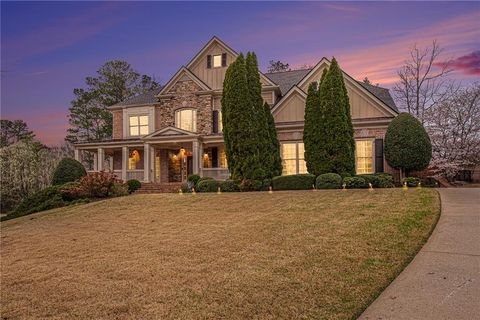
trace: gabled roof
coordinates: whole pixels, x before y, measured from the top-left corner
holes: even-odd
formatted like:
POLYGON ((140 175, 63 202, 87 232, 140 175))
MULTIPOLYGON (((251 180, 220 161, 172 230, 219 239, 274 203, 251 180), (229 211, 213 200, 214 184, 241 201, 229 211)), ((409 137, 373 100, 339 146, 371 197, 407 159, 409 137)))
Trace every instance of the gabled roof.
POLYGON ((301 79, 303 79, 312 69, 300 69, 302 70, 280 71, 282 72, 265 73, 266 78, 267 77, 278 85, 280 89, 282 95, 286 94, 290 88, 299 83, 301 79))
POLYGON ((129 98, 123 101, 109 107, 107 108, 113 108, 129 106, 134 106, 147 105, 152 104, 158 102, 158 100, 156 97, 163 87, 161 86, 160 86, 152 90, 129 98))
POLYGON ((274 105, 271 109, 272 114, 273 114, 278 110, 279 110, 282 105, 283 105, 285 101, 287 101, 289 96, 293 95, 295 92, 299 94, 305 99, 307 98, 307 94, 296 85, 293 85, 288 91, 282 98, 279 102, 274 105))
POLYGON ((185 74, 204 90, 211 90, 211 88, 200 79, 188 69, 184 66, 182 66, 177 72, 167 83, 160 91, 157 95, 158 98, 161 95, 166 93, 177 81, 184 74, 185 74))
POLYGON ((192 132, 175 127, 170 126, 160 129, 141 138, 143 139, 147 139, 159 137, 172 136, 196 136, 197 134, 192 132))
MULTIPOLYGON (((216 36, 213 36, 202 48, 191 60, 187 65, 186 68, 191 68, 197 61, 205 51, 209 48, 211 44, 216 43, 225 48, 228 52, 229 53, 236 58, 239 54, 233 49, 220 39, 216 36)), ((260 73, 261 78, 265 79, 269 84, 270 85, 275 87, 278 85, 277 84, 273 82, 261 72, 260 73)))
MULTIPOLYGON (((280 86, 282 94, 285 95, 288 90, 294 86, 300 87, 307 80, 309 75, 313 73, 323 65, 330 65, 330 62, 327 58, 323 57, 314 68, 271 73, 264 74, 280 86)), ((344 76, 350 79, 354 85, 366 91, 383 104, 396 113, 399 112, 393 99, 390 94, 389 89, 377 86, 368 85, 363 82, 354 79, 344 71, 342 70, 344 76)), ((284 97, 277 102, 283 101, 284 97)))

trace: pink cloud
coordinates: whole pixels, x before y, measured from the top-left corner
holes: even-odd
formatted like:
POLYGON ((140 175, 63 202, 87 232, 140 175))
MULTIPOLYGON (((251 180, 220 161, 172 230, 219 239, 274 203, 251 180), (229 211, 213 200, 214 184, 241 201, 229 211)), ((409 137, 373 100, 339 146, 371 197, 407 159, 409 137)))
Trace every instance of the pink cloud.
MULTIPOLYGON (((328 52, 310 52, 285 58, 292 66, 297 67, 305 64, 310 65, 316 64, 322 56, 328 57, 335 56, 345 71, 357 79, 363 79, 366 75, 372 82, 387 86, 391 85, 398 80, 396 74, 397 70, 409 56, 409 50, 415 43, 419 47, 424 47, 431 44, 435 38, 444 50, 444 59, 452 56, 465 55, 471 53, 472 47, 477 45, 477 39, 480 39, 480 28, 477 27, 480 20, 480 12, 475 12, 438 23, 430 26, 386 37, 384 41, 376 45, 369 45, 365 47, 351 48, 341 50, 332 50, 328 52)), ((479 74, 470 72, 469 75, 479 74)))
MULTIPOLYGON (((450 65, 454 70, 458 70, 468 75, 480 75, 480 49, 452 60, 450 65)), ((437 63, 436 65, 440 67, 446 63, 437 63)))

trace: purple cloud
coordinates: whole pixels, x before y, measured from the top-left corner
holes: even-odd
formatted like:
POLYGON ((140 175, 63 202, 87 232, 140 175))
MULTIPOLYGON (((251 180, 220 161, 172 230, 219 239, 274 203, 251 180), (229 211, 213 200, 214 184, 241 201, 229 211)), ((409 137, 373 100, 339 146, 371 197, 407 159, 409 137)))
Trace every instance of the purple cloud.
POLYGON ((461 71, 465 74, 472 75, 480 75, 480 50, 476 50, 468 54, 455 59, 450 64, 453 69, 461 71))

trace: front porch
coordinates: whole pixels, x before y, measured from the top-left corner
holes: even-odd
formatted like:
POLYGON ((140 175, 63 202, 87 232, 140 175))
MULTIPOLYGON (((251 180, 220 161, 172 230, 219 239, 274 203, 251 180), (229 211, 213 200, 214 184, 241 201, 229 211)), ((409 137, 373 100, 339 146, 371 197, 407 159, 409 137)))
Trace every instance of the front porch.
POLYGON ((197 174, 203 177, 207 176, 220 180, 225 180, 230 176, 227 166, 223 142, 216 140, 204 141, 199 136, 192 139, 182 139, 180 137, 174 140, 157 139, 146 142, 128 142, 76 145, 75 150, 75 159, 84 164, 87 172, 104 171, 113 172, 124 181, 135 179, 144 183, 173 184, 185 182, 189 174, 197 174))

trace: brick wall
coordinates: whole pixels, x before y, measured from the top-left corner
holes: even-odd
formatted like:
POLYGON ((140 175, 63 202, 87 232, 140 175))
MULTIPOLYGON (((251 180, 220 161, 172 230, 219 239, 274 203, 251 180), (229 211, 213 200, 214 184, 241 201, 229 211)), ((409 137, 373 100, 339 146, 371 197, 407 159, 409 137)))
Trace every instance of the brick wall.
POLYGON ((122 139, 123 137, 123 111, 121 110, 114 110, 113 112, 112 110, 113 122, 113 131, 112 133, 113 139, 122 139))

